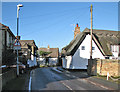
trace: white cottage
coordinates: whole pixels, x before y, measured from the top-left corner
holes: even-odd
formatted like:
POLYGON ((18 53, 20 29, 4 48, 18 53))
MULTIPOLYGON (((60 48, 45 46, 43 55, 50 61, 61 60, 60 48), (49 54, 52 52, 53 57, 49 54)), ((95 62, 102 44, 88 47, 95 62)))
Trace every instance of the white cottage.
MULTIPOLYGON (((80 28, 80 26, 79 28, 77 23, 77 26, 76 26, 74 35, 76 35, 72 41, 71 41, 69 45, 68 45, 62 49, 62 59, 63 65, 62 63, 63 68, 70 69, 87 69, 88 61, 89 58, 90 60, 90 42, 91 38, 90 33, 90 29, 86 28, 83 32, 80 32, 80 28), (75 31, 79 31, 79 32, 77 32, 75 31)), ((117 39, 119 39, 119 35, 118 31, 101 30, 97 30, 93 29, 93 33, 92 46, 92 57, 93 59, 97 58, 102 59, 118 59, 118 58, 120 55, 120 41, 117 39)))
POLYGON ((44 52, 50 53, 44 56, 40 56, 39 58, 39 62, 40 61, 45 63, 47 60, 50 66, 53 65, 58 65, 59 63, 59 48, 50 48, 48 44, 48 48, 39 48, 38 51, 39 54, 41 51, 44 52))

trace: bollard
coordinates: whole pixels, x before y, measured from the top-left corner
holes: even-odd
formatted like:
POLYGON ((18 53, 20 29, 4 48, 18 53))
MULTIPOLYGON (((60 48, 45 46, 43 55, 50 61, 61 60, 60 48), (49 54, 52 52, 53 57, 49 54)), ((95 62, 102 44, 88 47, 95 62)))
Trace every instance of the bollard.
POLYGON ((107 80, 109 80, 109 72, 107 72, 107 80))

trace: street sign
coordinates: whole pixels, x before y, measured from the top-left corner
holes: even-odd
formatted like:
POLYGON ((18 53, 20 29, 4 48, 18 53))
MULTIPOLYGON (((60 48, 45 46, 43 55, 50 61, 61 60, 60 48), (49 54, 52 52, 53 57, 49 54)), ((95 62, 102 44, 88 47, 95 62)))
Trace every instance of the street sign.
POLYGON ((18 39, 17 38, 14 44, 14 49, 16 50, 20 50, 21 49, 21 45, 18 39))

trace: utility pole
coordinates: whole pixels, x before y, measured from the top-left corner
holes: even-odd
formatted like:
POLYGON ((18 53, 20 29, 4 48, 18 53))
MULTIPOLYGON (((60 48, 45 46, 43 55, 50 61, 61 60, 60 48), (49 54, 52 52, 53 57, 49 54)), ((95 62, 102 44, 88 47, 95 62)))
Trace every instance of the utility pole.
POLYGON ((91 33, 90 31, 91 35, 91 39, 90 52, 90 59, 92 59, 92 28, 93 24, 92 23, 93 23, 92 16, 93 7, 91 3, 90 13, 91 12, 91 33))

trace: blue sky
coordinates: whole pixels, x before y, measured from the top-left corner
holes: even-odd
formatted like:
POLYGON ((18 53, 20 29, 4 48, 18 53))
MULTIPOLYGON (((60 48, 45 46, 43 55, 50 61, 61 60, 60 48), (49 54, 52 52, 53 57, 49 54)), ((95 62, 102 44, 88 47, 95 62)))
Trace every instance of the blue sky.
MULTIPOLYGON (((113 30, 118 31, 118 3, 116 2, 70 2, 21 2, 20 3, 24 5, 24 7, 20 8, 19 17, 19 36, 20 34, 22 40, 35 40, 37 46, 43 47, 47 47, 49 43, 50 47, 59 47, 60 49, 67 45, 74 37, 74 31, 73 33, 74 27, 73 23, 74 24, 78 23, 80 27, 81 33, 86 27, 89 28, 90 28, 90 5, 93 4, 93 28, 96 29, 113 30)), ((2 4, 2 23, 10 27, 11 31, 16 35, 16 25, 17 9, 17 5, 20 2, 4 2, 2 4)))

